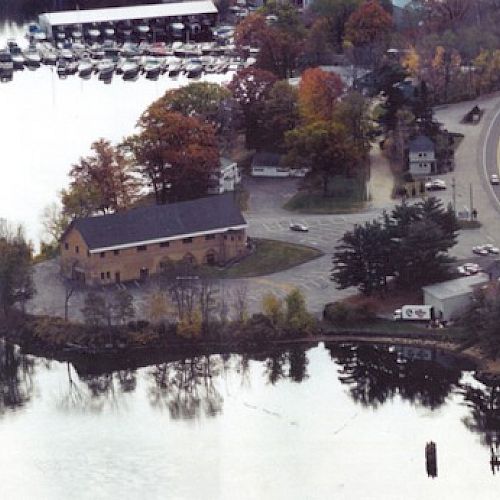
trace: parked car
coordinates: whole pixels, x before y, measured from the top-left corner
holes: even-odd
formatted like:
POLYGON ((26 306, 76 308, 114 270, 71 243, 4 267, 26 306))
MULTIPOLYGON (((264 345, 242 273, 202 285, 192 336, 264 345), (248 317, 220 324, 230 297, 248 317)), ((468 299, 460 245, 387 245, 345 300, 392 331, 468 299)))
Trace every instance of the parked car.
POLYGON ((483 247, 485 249, 491 254, 499 254, 500 252, 499 248, 491 244, 484 244, 483 247))
POLYGON ((472 248, 472 252, 478 255, 484 256, 489 254, 489 250, 484 247, 484 245, 477 245, 472 248))
POLYGON ((492 174, 490 177, 490 181, 492 185, 499 185, 500 183, 500 177, 496 174, 492 174))
POLYGON ((446 182, 440 179, 435 179, 425 183, 425 188, 427 191, 444 190, 446 189, 446 182))
POLYGON ((306 225, 298 223, 291 223, 290 226, 289 226, 292 231, 304 232, 308 232, 309 229, 308 228, 306 225))
POLYGON ((477 274, 480 270, 481 272, 481 268, 478 264, 474 263, 465 263, 465 264, 458 266, 457 269, 458 273, 465 276, 469 276, 475 274, 477 274))

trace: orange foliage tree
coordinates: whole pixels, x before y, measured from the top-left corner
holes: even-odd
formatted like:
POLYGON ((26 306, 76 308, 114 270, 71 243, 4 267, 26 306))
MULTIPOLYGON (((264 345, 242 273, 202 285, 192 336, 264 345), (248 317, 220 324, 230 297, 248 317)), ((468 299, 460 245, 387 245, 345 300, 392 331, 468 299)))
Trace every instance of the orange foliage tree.
POLYGON ((319 68, 311 68, 303 72, 299 87, 299 109, 303 120, 308 123, 320 120, 327 120, 331 118, 335 104, 343 91, 343 84, 341 78, 335 73, 323 71, 319 68))

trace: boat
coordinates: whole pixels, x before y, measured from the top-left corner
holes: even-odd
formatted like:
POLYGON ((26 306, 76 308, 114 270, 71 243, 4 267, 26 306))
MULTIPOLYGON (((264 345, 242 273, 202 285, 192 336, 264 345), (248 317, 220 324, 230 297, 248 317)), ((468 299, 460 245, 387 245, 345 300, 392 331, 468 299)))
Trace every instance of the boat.
POLYGON ((63 29, 54 28, 53 35, 54 40, 56 43, 59 42, 63 42, 66 38, 66 34, 63 29))
POLYGON ((102 28, 101 26, 101 32, 104 38, 107 39, 113 39, 115 35, 116 32, 114 26, 111 22, 107 22, 102 28))
POLYGON ((60 52, 60 58, 61 58, 67 61, 73 61, 74 59, 74 54, 72 50, 68 48, 62 48, 60 52))
POLYGON ((140 38, 145 38, 149 34, 150 30, 148 23, 144 20, 134 27, 136 28, 135 29, 140 38))
POLYGON ((34 46, 30 45, 24 52, 23 55, 25 59, 25 62, 26 66, 31 67, 39 67, 41 63, 41 56, 38 50, 34 46))
POLYGON ((89 77, 91 74, 93 70, 94 66, 92 62, 89 58, 82 58, 78 64, 78 75, 83 78, 89 77))
POLYGON ((78 41, 82 39, 82 30, 77 27, 76 27, 71 30, 71 37, 74 39, 72 40, 78 41))
POLYGON ((24 69, 25 59, 20 48, 15 41, 9 40, 7 45, 9 51, 11 55, 13 66, 15 70, 20 70, 24 69))
POLYGON ((60 59, 58 62, 56 70, 57 73, 60 78, 65 78, 68 74, 68 63, 65 59, 60 59))
POLYGON ((87 30, 87 38, 91 40, 91 41, 95 41, 100 37, 101 33, 98 27, 94 22, 87 30))
POLYGON ((176 23, 171 23, 170 26, 170 30, 171 36, 175 39, 183 39, 184 37, 184 28, 185 28, 183 23, 178 22, 176 23))
POLYGON ((161 72, 162 68, 162 62, 159 58, 149 57, 144 61, 144 73, 146 74, 146 78, 150 79, 154 79, 158 78, 161 72))
POLYGON ((203 66, 200 59, 191 59, 186 63, 185 68, 186 74, 188 78, 197 78, 201 76, 203 70, 203 66))
POLYGON ((58 54, 51 44, 47 43, 40 45, 40 52, 42 60, 43 63, 49 65, 55 65, 57 61, 58 57, 58 54))
POLYGON ((140 68, 138 62, 133 58, 128 58, 122 63, 121 69, 123 76, 123 80, 133 80, 138 76, 140 68))
POLYGON ((69 61, 71 62, 67 62, 67 74, 69 75, 73 75, 77 73, 78 71, 79 63, 76 61, 69 61))
POLYGON ((104 59, 98 63, 97 67, 98 75, 98 79, 102 81, 106 81, 111 80, 114 74, 115 69, 116 65, 112 60, 108 59, 104 59))
POLYGON ((148 54, 153 56, 164 57, 170 54, 165 43, 163 42, 155 42, 157 43, 150 44, 147 52, 148 54))
POLYGON ((173 77, 177 76, 182 72, 183 68, 182 62, 177 58, 172 58, 169 63, 168 68, 168 76, 173 77))
POLYGON ((202 55, 209 55, 213 52, 215 45, 215 43, 211 42, 206 42, 201 45, 201 49, 202 55))
POLYGON ((6 50, 0 50, 0 79, 3 81, 11 80, 13 73, 14 69, 14 65, 10 51, 5 49, 6 50))
POLYGON ((45 33, 40 27, 37 23, 30 23, 28 27, 28 31, 26 35, 27 38, 36 42, 45 41, 47 38, 45 33))

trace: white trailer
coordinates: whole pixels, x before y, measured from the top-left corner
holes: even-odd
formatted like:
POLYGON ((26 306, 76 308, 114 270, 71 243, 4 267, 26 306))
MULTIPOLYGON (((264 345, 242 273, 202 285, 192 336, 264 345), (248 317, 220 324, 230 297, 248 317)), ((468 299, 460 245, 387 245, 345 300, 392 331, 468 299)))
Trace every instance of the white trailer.
POLYGON ((404 305, 400 309, 396 309, 393 314, 393 320, 414 321, 428 321, 434 319, 434 310, 433 306, 429 305, 404 305))

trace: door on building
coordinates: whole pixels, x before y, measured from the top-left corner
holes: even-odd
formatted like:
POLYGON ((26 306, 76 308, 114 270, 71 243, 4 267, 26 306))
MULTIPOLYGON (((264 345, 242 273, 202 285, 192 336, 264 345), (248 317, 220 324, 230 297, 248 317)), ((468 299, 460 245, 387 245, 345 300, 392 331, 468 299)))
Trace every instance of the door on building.
POLYGON ((147 279, 149 275, 149 269, 147 268, 141 268, 140 271, 140 277, 139 275, 140 280, 144 280, 143 281, 147 279))
POLYGON ((115 283, 119 284, 120 282, 121 284, 121 277, 120 272, 115 272, 115 283))

